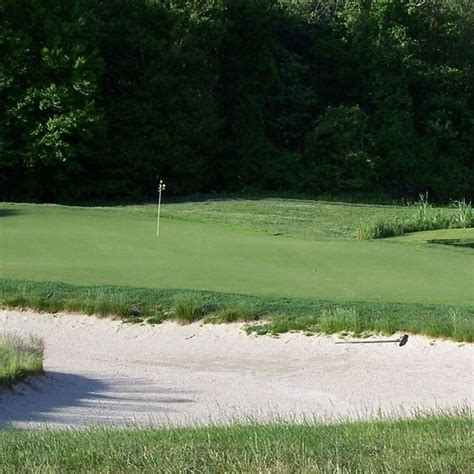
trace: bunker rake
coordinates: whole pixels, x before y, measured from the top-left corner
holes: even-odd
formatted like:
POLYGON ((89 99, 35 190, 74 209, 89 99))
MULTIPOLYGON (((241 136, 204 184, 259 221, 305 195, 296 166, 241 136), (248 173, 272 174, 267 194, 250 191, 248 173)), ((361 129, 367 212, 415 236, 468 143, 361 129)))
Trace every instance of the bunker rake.
POLYGON ((391 343, 398 343, 399 347, 401 347, 407 344, 409 338, 408 334, 406 334, 401 337, 397 339, 383 340, 358 341, 339 341, 335 343, 338 344, 370 344, 391 343))

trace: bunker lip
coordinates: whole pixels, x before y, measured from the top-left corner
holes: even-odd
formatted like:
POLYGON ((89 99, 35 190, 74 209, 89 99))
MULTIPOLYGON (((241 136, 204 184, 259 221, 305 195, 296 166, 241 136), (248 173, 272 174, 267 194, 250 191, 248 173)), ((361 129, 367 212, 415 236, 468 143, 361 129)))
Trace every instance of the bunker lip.
POLYGON ((277 337, 245 335, 240 324, 204 325, 197 323, 185 326, 167 323, 157 326, 124 324, 119 321, 79 315, 54 315, 2 310, 0 314, 0 330, 42 337, 45 342, 45 376, 30 379, 29 383, 16 386, 14 390, 0 392, 0 426, 57 427, 81 427, 93 425, 139 425, 196 424, 251 418, 262 421, 275 418, 297 421, 304 418, 333 419, 387 415, 410 415, 412 409, 450 409, 472 403, 471 393, 474 346, 413 336, 402 351, 397 344, 337 345, 338 336, 320 337, 291 333, 277 337))

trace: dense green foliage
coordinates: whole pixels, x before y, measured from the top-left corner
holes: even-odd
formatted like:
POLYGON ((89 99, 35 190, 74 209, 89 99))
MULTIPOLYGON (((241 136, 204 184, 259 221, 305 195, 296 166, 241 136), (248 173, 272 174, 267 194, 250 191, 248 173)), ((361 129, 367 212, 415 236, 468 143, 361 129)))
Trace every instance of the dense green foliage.
POLYGON ((0 333, 0 386, 9 386, 15 382, 28 376, 43 372, 43 346, 42 341, 31 336, 29 340, 26 340, 14 335, 0 333))
POLYGON ((469 0, 173 0, 0 0, 0 198, 66 201, 109 199, 144 199, 154 196, 157 174, 170 183, 169 190, 175 194, 247 189, 292 190, 311 193, 380 191, 388 194, 413 197, 426 190, 436 200, 471 198, 474 108, 474 4, 469 0))
POLYGON ((143 429, 89 429, 84 431, 48 430, 5 430, 0 433, 0 472, 16 473, 103 472, 175 473, 190 472, 196 473, 261 472, 373 472, 396 473, 402 472, 421 473, 472 472, 474 468, 472 454, 473 442, 471 413, 466 409, 452 414, 425 415, 420 413, 415 419, 362 421, 327 424, 308 421, 299 425, 282 422, 235 424, 228 426, 217 426, 186 428, 143 429))

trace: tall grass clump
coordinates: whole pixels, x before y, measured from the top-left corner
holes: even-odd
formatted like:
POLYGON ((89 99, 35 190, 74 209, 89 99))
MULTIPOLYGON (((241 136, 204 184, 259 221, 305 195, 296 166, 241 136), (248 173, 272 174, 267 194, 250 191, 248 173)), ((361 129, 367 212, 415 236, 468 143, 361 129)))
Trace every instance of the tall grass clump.
POLYGON ((44 295, 30 294, 22 289, 20 291, 16 291, 4 296, 2 299, 2 305, 9 307, 21 309, 29 309, 46 312, 55 313, 64 308, 62 301, 52 297, 52 294, 48 293, 44 295))
POLYGON ((418 195, 420 200, 415 203, 416 212, 415 213, 415 220, 421 224, 428 222, 431 216, 432 210, 432 206, 428 200, 428 193, 418 195))
POLYGON ((263 324, 250 324, 246 326, 246 332, 258 335, 270 334, 276 335, 288 332, 302 331, 308 334, 323 333, 327 334, 342 333, 352 333, 356 335, 360 334, 362 329, 366 329, 367 323, 363 322, 355 308, 349 307, 348 308, 336 306, 331 308, 323 308, 319 314, 291 316, 283 314, 272 316, 271 319, 263 324))
POLYGON ((361 329, 361 324, 357 313, 354 308, 345 308, 337 307, 333 309, 323 309, 320 316, 319 325, 322 332, 329 334, 346 331, 352 332, 356 334, 360 333, 361 329))
MULTIPOLYGON (((22 309, 30 309, 41 312, 56 313, 60 311, 73 312, 77 312, 89 315, 104 316, 126 318, 138 318, 152 312, 147 310, 140 302, 135 299, 127 299, 123 292, 107 288, 95 288, 86 290, 83 294, 75 294, 59 295, 57 291, 52 290, 36 294, 23 288, 19 288, 1 297, 1 304, 6 307, 22 309)), ((156 312, 159 308, 159 304, 153 304, 153 311, 156 312)))
POLYGON ((174 303, 174 319, 183 324, 191 323, 203 317, 206 311, 206 307, 200 298, 195 295, 189 294, 180 294, 175 296, 174 303))
POLYGON ((366 324, 367 327, 365 329, 369 331, 372 331, 377 334, 390 335, 396 332, 399 327, 399 322, 396 317, 391 317, 383 315, 373 319, 370 324, 366 324))
POLYGON ((124 318, 137 317, 141 315, 142 311, 139 304, 127 301, 123 294, 119 292, 111 290, 100 290, 98 291, 89 291, 85 298, 81 299, 70 299, 65 304, 65 309, 69 311, 81 311, 88 315, 107 316, 116 316, 124 318))
POLYGON ((15 382, 24 378, 30 375, 38 374, 43 372, 43 362, 44 346, 41 339, 34 337, 26 339, 10 334, 0 334, 0 386, 10 386, 15 382))
POLYGON ((464 228, 468 228, 473 226, 474 222, 474 216, 471 202, 467 202, 463 199, 454 202, 457 210, 457 219, 460 226, 464 228))
POLYGON ((371 220, 361 222, 355 233, 357 240, 368 240, 399 236, 407 233, 421 231, 426 231, 451 228, 471 228, 474 224, 474 220, 471 202, 467 202, 463 199, 459 201, 454 201, 455 212, 448 212, 434 209, 428 198, 428 193, 420 194, 419 199, 413 206, 413 212, 408 217, 391 219, 389 218, 382 218, 371 220))
POLYGON ((380 219, 363 222, 362 221, 356 231, 356 238, 359 240, 369 240, 378 239, 402 235, 406 226, 406 225, 402 219, 390 219, 378 218, 380 219))
POLYGON ((458 308, 449 308, 448 313, 452 327, 451 337, 455 340, 461 342, 463 341, 468 342, 474 342, 474 325, 472 319, 468 319, 467 317, 463 316, 458 308))

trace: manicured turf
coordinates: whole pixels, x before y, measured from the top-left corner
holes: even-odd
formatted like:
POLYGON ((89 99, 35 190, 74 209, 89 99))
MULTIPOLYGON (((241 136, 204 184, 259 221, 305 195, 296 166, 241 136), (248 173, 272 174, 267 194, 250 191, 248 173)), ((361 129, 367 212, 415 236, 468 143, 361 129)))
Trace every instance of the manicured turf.
POLYGON ((147 429, 67 431, 0 431, 0 472, 16 473, 35 472, 164 472, 169 473, 200 472, 353 472, 468 473, 474 471, 472 418, 470 413, 466 410, 453 415, 433 415, 411 420, 404 420, 342 423, 333 425, 307 423, 299 425, 286 423, 235 425, 227 427, 214 427, 171 429, 147 429))
MULTIPOLYGON (((383 241, 361 242, 349 239, 315 240, 277 235, 243 228, 208 222, 199 212, 207 205, 194 206, 193 218, 189 220, 178 211, 180 205, 164 207, 160 239, 155 236, 154 207, 118 208, 75 208, 56 206, 2 204, 0 212, 0 256, 2 277, 89 285, 110 284, 149 288, 179 288, 272 297, 288 297, 335 301, 395 302, 459 305, 472 305, 473 271, 474 256, 469 252, 436 245, 413 246, 401 241, 383 241)), ((333 205, 334 227, 357 225, 358 216, 341 224, 338 218, 338 208, 346 208, 341 205, 333 205)), ((254 221, 255 212, 248 212, 247 221, 254 221)), ((368 213, 374 206, 358 206, 368 213)), ((299 221, 288 226, 292 229, 302 225, 299 221)), ((312 212, 317 214, 318 206, 314 205, 312 212)), ((317 219, 307 224, 317 226, 317 219)), ((332 235, 327 230, 325 239, 332 235)), ((274 217, 267 215, 269 223, 274 217)))

